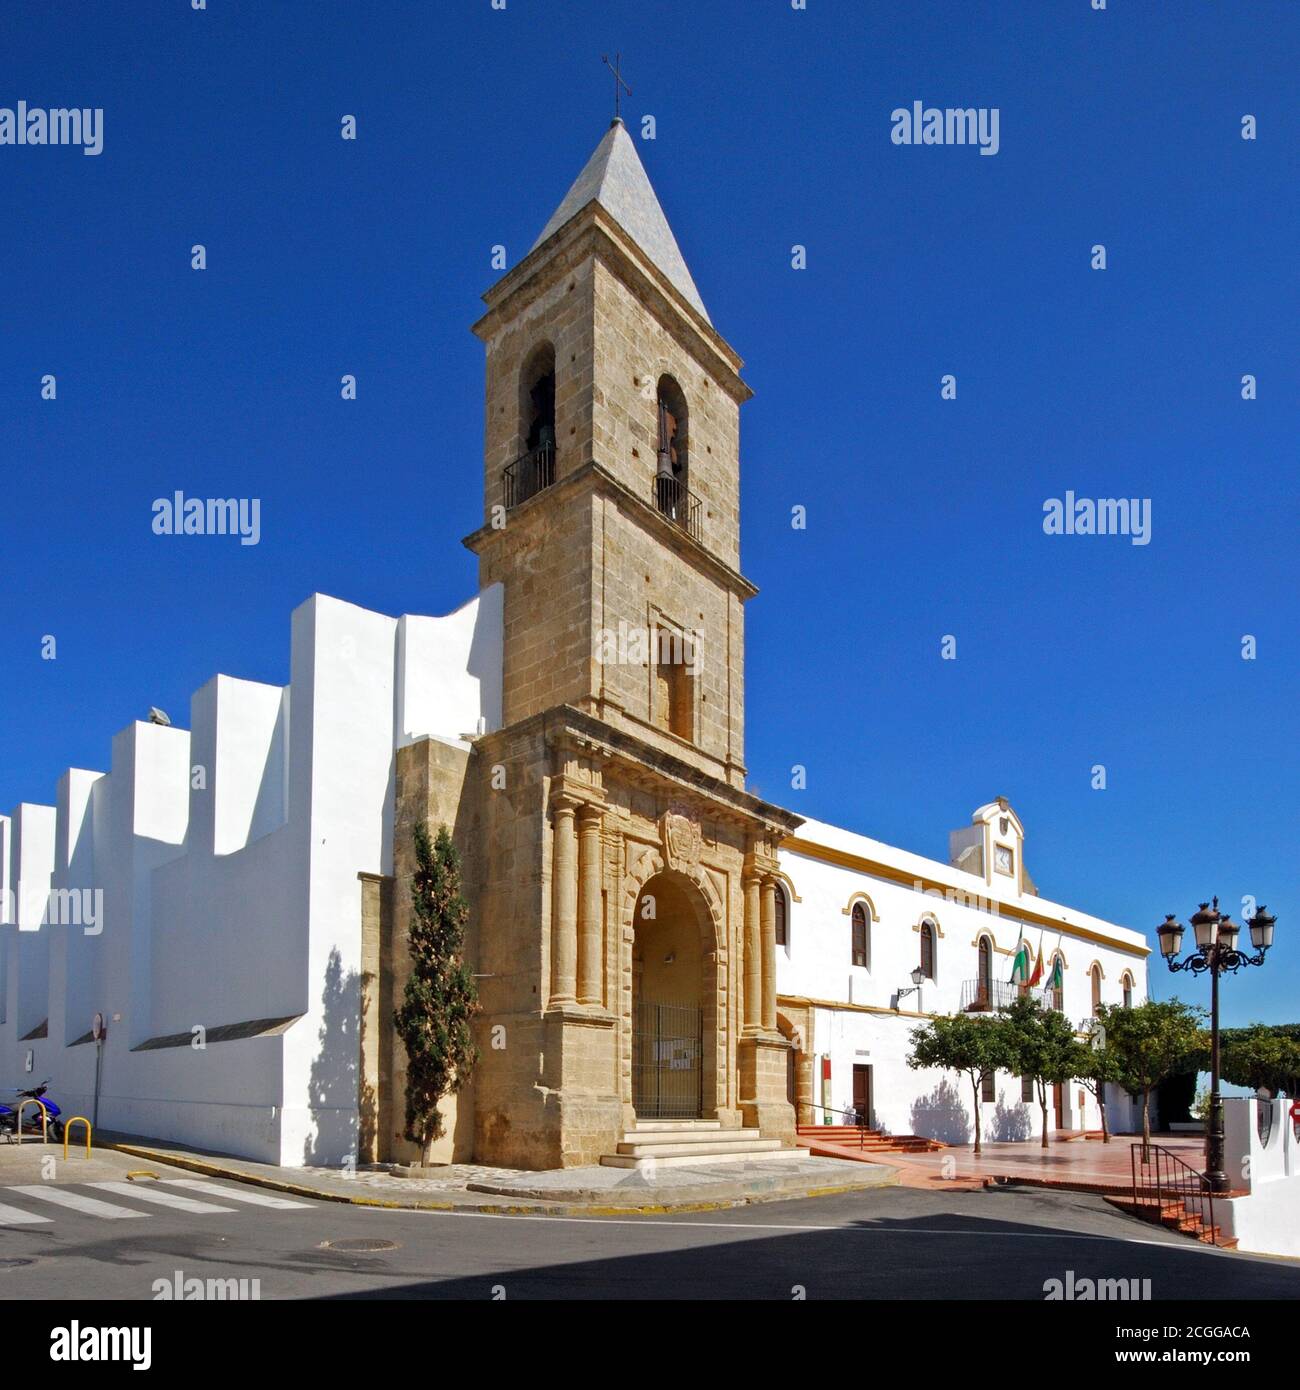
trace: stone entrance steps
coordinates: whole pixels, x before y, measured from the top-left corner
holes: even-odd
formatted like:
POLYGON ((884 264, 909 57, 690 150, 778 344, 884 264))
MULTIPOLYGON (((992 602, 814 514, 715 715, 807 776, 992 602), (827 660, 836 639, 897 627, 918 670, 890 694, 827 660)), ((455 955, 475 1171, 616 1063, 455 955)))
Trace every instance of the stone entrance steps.
POLYGON ((601 1156, 600 1163, 605 1166, 635 1169, 656 1166, 712 1165, 720 1163, 754 1161, 792 1161, 810 1157, 807 1148, 784 1148, 779 1139, 764 1139, 757 1129, 724 1129, 718 1120, 645 1121, 624 1134, 615 1154, 601 1156))
POLYGON ((935 1140, 913 1135, 886 1135, 879 1131, 869 1129, 864 1132, 853 1126, 808 1125, 800 1123, 797 1127, 798 1136, 816 1152, 819 1144, 835 1146, 835 1153, 831 1156, 842 1157, 840 1150, 849 1148, 870 1154, 881 1153, 917 1153, 936 1152, 947 1146, 935 1140))

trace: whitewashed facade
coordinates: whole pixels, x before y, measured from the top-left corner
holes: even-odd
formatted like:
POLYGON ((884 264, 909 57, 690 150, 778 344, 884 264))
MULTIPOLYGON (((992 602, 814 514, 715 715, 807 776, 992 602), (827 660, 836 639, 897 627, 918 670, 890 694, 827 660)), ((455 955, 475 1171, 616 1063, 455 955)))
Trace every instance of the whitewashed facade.
POLYGON ((99 1125, 284 1164, 342 1163, 357 1152, 361 875, 392 873, 394 749, 425 735, 468 748, 464 737, 500 726, 502 590, 494 585, 448 617, 387 617, 323 595, 309 598, 292 615, 291 683, 283 688, 217 675, 191 698, 190 729, 136 721, 114 737, 109 771, 68 770, 60 780, 55 805, 22 804, 0 825, 0 1078, 10 1086, 52 1078, 50 1094, 69 1115, 94 1113, 95 1048, 90 1035, 96 1012, 106 1021, 98 1110, 99 1125))
MULTIPOLYGON (((1146 996, 1146 945, 1141 934, 1041 898, 1024 871, 1024 827, 1004 800, 977 809, 970 826, 950 836, 951 863, 937 862, 824 823, 808 820, 780 852, 785 902, 785 941, 778 945, 778 1003, 783 1028, 796 1044, 801 1123, 843 1123, 865 1100, 870 1123, 891 1134, 917 1134, 956 1144, 973 1138, 971 1091, 965 1077, 907 1067, 911 1032, 929 1016, 967 1010, 983 1012, 1015 994, 1010 981, 1015 950, 1023 938, 1036 959, 1041 946, 1047 979, 1057 953, 1063 962, 1061 997, 1046 997, 1082 1030, 1092 1013, 1095 986, 1101 1003, 1141 1002, 1146 996), (931 974, 916 988, 911 979, 922 958, 922 932, 931 932, 931 974)), ((991 1097, 980 1102, 984 1138, 1014 1140, 1042 1135, 1038 1098, 1027 1100, 1021 1077, 999 1073, 991 1097)), ((1099 1129, 1097 1102, 1076 1082, 1052 1099, 1048 1128, 1099 1129)), ((1110 1090, 1107 1121, 1116 1133, 1140 1127, 1140 1112, 1125 1093, 1110 1090)))

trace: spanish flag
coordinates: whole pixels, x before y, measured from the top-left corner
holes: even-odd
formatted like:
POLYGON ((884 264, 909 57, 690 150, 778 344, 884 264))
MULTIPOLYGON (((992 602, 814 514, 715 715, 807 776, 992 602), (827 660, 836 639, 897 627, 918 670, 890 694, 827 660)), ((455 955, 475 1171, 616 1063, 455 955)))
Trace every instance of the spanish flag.
POLYGON ((1030 986, 1035 986, 1039 984, 1043 976, 1044 964, 1042 949, 1042 942, 1040 936, 1040 940, 1036 962, 1031 976, 1029 980, 1030 986))

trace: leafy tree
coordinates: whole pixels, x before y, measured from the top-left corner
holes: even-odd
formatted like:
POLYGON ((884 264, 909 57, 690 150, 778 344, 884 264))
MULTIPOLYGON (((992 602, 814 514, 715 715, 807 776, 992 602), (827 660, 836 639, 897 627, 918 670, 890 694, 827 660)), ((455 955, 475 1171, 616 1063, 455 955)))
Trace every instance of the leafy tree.
POLYGON ((1106 1106, 1106 1084, 1120 1082, 1119 1059, 1106 1041, 1106 1020, 1111 1009, 1122 1006, 1102 1006, 1097 1013, 1097 1027, 1089 1040, 1077 1044, 1078 1050, 1073 1069, 1073 1075, 1096 1099, 1101 1121, 1103 1143, 1109 1143, 1111 1139, 1106 1106))
POLYGON ((910 1039, 912 1050, 907 1060, 911 1069, 937 1068, 965 1075, 972 1085, 974 1125, 974 1153, 981 1154, 981 1091, 986 1077, 1007 1065, 1001 1020, 995 1017, 957 1014, 936 1017, 911 1032, 910 1039))
POLYGON ((1281 1091, 1294 1098, 1300 1076, 1300 1044, 1281 1030, 1255 1022, 1247 1028, 1232 1030, 1221 1037, 1221 1072, 1224 1080, 1257 1091, 1264 1088, 1276 1097, 1281 1091))
POLYGON ((1072 1025, 1060 1011, 1045 1008, 1034 996, 1026 995, 1015 999, 1003 1014, 1007 1049, 1014 1070, 1032 1079, 1040 1105, 1042 1120, 1041 1146, 1049 1147, 1049 1133, 1047 1115, 1048 1085, 1069 1083, 1080 1063, 1079 1046, 1072 1025))
POLYGON ((460 858, 445 825, 432 843, 426 824, 417 821, 414 829, 415 867, 411 882, 412 918, 408 934, 411 972, 405 986, 403 1003, 394 1013, 395 1026, 408 1054, 404 1137, 421 1147, 422 1163, 429 1164, 433 1145, 445 1131, 439 1105, 444 1096, 461 1090, 479 1056, 470 1028, 478 1009, 476 985, 463 956, 468 906, 461 895, 460 858))
POLYGON ((1169 1001, 1148 1000, 1130 1008, 1110 1009, 1107 1019, 1107 1046, 1117 1055, 1120 1084, 1132 1094, 1141 1094, 1143 1115, 1143 1159, 1147 1162, 1150 1139, 1150 1094, 1166 1076, 1186 1069, 1188 1063, 1204 1045, 1202 1027, 1205 1011, 1174 999, 1169 1001))

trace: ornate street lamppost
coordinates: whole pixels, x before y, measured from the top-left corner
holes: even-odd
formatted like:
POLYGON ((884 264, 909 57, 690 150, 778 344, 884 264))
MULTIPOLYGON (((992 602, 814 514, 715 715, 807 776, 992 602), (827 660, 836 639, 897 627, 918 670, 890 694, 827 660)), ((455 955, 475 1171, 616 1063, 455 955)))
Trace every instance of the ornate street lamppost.
POLYGON ((1236 973, 1245 966, 1262 966, 1267 951, 1272 945, 1276 919, 1261 904, 1247 923, 1256 954, 1251 955, 1237 949, 1240 926, 1218 910, 1218 898, 1214 897, 1213 907, 1203 901, 1191 919, 1197 948, 1180 962, 1177 958, 1186 928, 1170 913, 1157 929, 1161 951, 1171 971, 1188 970, 1197 976, 1209 970, 1211 977, 1211 1081, 1210 1110, 1207 1140, 1207 1182, 1212 1192, 1221 1193, 1229 1190, 1230 1186, 1225 1170, 1225 1141, 1220 1079, 1219 978, 1224 973, 1236 973))

